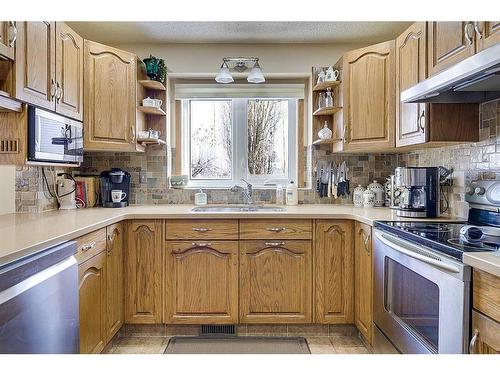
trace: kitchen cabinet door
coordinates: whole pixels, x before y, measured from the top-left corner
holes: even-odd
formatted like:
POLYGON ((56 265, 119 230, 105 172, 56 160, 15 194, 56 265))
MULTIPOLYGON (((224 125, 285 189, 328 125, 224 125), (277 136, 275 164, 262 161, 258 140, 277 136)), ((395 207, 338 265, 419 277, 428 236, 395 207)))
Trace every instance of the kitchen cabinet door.
POLYGON ((353 312, 354 292, 354 260, 353 222, 349 220, 316 220, 314 252, 315 256, 315 268, 316 310, 315 319, 316 323, 345 324, 352 324, 354 320, 353 312))
POLYGON ((312 323, 312 255, 311 242, 307 240, 273 241, 256 241, 240 241, 240 323, 312 323))
POLYGON ((106 339, 108 343, 122 326, 124 318, 124 275, 123 238, 124 236, 123 223, 118 223, 107 227, 106 254, 106 285, 107 295, 106 306, 107 310, 106 317, 106 339))
POLYGON ((343 104, 345 136, 346 140, 344 146, 344 151, 357 151, 384 150, 393 149, 395 145, 395 64, 394 52, 395 46, 394 41, 390 41, 348 52, 343 57, 343 93, 344 97, 343 104))
POLYGON ((233 324, 238 322, 238 241, 184 242, 168 242, 166 244, 165 261, 165 282, 166 286, 165 299, 166 323, 224 324, 233 324))
POLYGON ((14 60, 14 55, 15 43, 17 36, 17 29, 14 21, 0 21, 0 57, 4 59, 14 60))
POLYGON ((80 353, 87 354, 100 353, 105 346, 106 342, 105 316, 106 312, 106 266, 105 252, 102 252, 79 265, 79 306, 80 328, 80 353))
POLYGON ((466 21, 434 21, 428 23, 428 72, 429 76, 446 69, 475 54, 475 43, 474 26, 472 22, 466 21))
POLYGON ((136 55, 97 43, 85 40, 84 45, 84 101, 85 105, 84 116, 84 146, 86 150, 135 151, 136 125, 136 55))
POLYGON ((472 335, 470 347, 470 354, 500 354, 500 323, 473 309, 472 314, 472 335))
POLYGON ((426 109, 426 105, 422 103, 402 103, 400 99, 401 92, 420 82, 426 78, 427 64, 426 33, 426 22, 417 22, 412 25, 402 34, 396 40, 396 147, 419 144, 426 142, 426 129, 425 125, 426 109))
POLYGON ((81 121, 83 120, 83 39, 67 25, 63 22, 56 22, 56 29, 56 111, 61 114, 75 119, 81 121))
POLYGON ((359 331, 364 336, 368 343, 372 343, 373 305, 373 299, 372 294, 373 290, 372 279, 372 241, 371 226, 356 221, 355 226, 355 248, 354 246, 355 280, 354 284, 355 290, 355 324, 359 331))
POLYGON ((125 262, 126 266, 125 273, 125 323, 161 323, 162 319, 162 260, 161 256, 162 242, 162 229, 161 220, 133 220, 127 223, 127 236, 125 262))
POLYGON ((500 21, 486 21, 482 22, 475 22, 476 39, 477 47, 478 52, 494 45, 500 43, 500 21))
POLYGON ((15 97, 22 101, 51 110, 55 110, 55 95, 56 91, 55 72, 55 22, 46 22, 48 21, 34 22, 20 21, 16 23, 18 32, 15 51, 15 97))

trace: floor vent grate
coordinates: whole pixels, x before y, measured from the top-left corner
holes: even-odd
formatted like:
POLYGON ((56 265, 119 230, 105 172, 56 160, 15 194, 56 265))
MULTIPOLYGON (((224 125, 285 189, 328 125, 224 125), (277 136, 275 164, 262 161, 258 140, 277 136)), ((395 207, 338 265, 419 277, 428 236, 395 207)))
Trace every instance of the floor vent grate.
POLYGON ((236 330, 235 325, 201 325, 201 335, 236 335, 236 330))

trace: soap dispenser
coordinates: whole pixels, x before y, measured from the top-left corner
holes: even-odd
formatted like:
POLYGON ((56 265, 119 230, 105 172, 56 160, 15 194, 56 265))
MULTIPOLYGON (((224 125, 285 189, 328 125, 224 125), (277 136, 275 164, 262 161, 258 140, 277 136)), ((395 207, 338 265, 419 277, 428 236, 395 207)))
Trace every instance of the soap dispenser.
POLYGON ((199 188, 199 192, 195 194, 195 205, 206 205, 207 203, 207 194, 202 191, 204 190, 200 189, 199 188))

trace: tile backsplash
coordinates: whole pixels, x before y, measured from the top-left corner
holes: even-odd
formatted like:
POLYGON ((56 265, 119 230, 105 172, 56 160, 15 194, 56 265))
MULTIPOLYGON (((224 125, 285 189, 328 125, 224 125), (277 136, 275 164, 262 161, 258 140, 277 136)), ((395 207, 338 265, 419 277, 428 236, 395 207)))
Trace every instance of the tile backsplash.
MULTIPOLYGON (((464 187, 467 180, 482 178, 500 178, 500 100, 481 105, 480 142, 425 149, 397 154, 334 154, 322 148, 308 147, 306 154, 312 158, 312 168, 318 161, 337 162, 346 161, 350 170, 351 190, 358 184, 366 185, 376 178, 382 184, 388 175, 392 174, 397 166, 435 166, 440 165, 454 169, 454 184, 447 192, 450 205, 450 213, 457 216, 466 216, 468 207, 464 199, 464 187)), ((196 190, 190 189, 169 189, 167 177, 167 156, 164 148, 150 148, 145 154, 129 153, 86 153, 80 172, 87 174, 97 174, 112 167, 120 167, 130 172, 132 181, 131 202, 135 204, 176 204, 193 203, 196 190)), ((38 212, 57 208, 57 202, 51 198, 43 181, 40 167, 27 166, 16 168, 16 211, 21 212, 38 212)), ((226 189, 204 189, 208 196, 209 203, 229 204, 242 202, 240 193, 232 193, 226 189)), ((300 203, 349 203, 350 199, 319 198, 314 189, 299 189, 299 199, 300 203)), ((257 203, 271 203, 275 201, 275 189, 257 189, 254 193, 257 203)))

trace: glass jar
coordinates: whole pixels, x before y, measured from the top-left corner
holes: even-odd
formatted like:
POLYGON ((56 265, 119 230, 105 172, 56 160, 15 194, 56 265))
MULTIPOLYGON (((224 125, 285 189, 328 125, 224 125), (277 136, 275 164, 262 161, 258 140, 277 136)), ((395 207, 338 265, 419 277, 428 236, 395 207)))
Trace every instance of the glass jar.
POLYGON ((328 88, 326 93, 325 102, 325 106, 328 107, 333 107, 333 95, 330 88, 328 88))
POLYGON ((319 93, 318 98, 318 109, 324 108, 326 105, 326 98, 325 93, 319 93))

